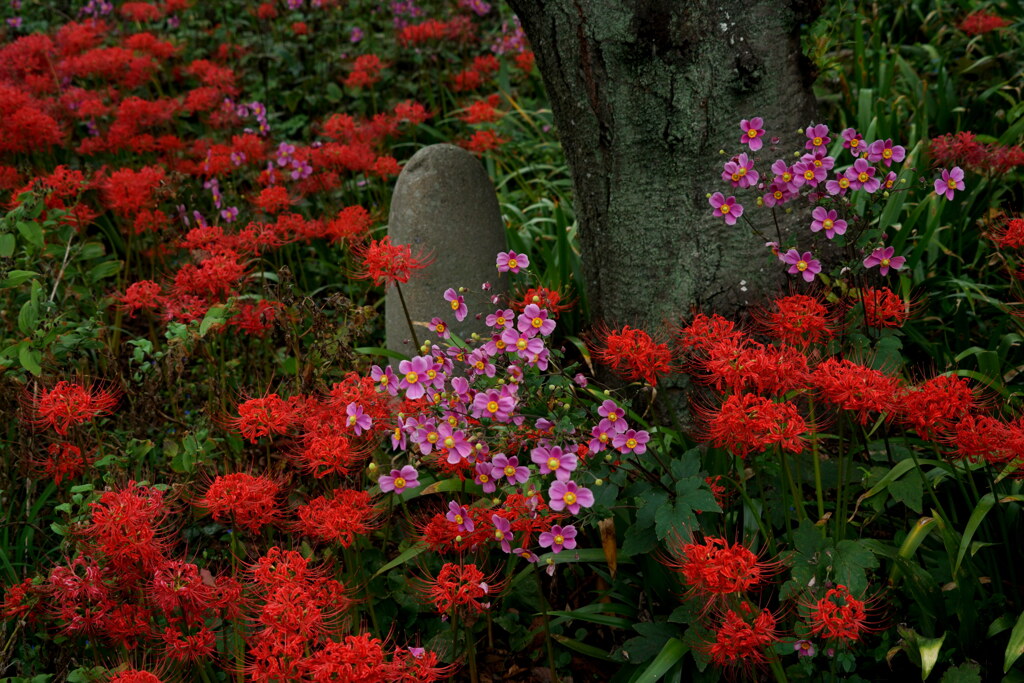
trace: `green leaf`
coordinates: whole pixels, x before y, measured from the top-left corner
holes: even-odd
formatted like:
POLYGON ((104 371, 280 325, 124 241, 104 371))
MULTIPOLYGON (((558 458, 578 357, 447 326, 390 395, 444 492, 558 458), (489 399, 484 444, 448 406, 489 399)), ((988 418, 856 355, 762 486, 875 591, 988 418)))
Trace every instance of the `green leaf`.
POLYGON ((679 638, 670 638, 665 644, 662 649, 641 674, 640 676, 634 679, 634 683, 653 683, 661 679, 675 664, 679 662, 689 649, 679 638))
POLYGON ((121 269, 121 261, 117 260, 109 260, 98 264, 89 271, 86 277, 87 281, 94 284, 102 280, 117 274, 121 269))
POLYGON ((621 663, 621 659, 615 657, 610 655, 604 650, 587 644, 575 639, 559 634, 552 633, 551 637, 564 646, 581 654, 597 659, 610 662, 621 663))
POLYGON ((0 258, 10 258, 13 256, 16 244, 16 239, 14 235, 10 233, 2 233, 0 236, 0 258))
POLYGON ((972 663, 964 663, 959 666, 948 669, 944 674, 940 683, 981 683, 982 679, 980 675, 980 665, 972 663))
POLYGON ((912 470, 905 476, 893 482, 889 486, 889 492, 893 499, 904 504, 916 513, 920 515, 923 509, 922 505, 923 489, 924 491, 923 481, 919 472, 912 470))
POLYGON ((958 574, 962 562, 970 546, 971 540, 985 517, 989 511, 995 504, 995 496, 991 493, 986 493, 979 501, 971 515, 964 530, 954 567, 954 577, 958 574))
POLYGON ((212 307, 208 310, 201 323, 199 329, 199 335, 203 338, 212 327, 222 325, 226 317, 226 306, 219 304, 212 307))
POLYGON ((1004 673, 1007 673, 1016 661, 1024 652, 1024 612, 1022 612, 1015 625, 1011 633, 1009 642, 1006 649, 1004 657, 1004 673))
POLYGON ((335 82, 329 82, 325 89, 325 97, 329 102, 334 103, 340 102, 343 98, 344 94, 340 87, 335 82))
POLYGON ((859 541, 843 540, 837 544, 834 553, 832 565, 834 575, 836 582, 847 586, 853 595, 860 595, 867 589, 866 569, 878 567, 878 562, 871 551, 859 541))
POLYGON ((567 621, 578 620, 621 629, 630 629, 633 625, 633 620, 624 617, 580 610, 575 610, 571 611, 549 611, 546 615, 557 618, 551 625, 563 623, 567 621))
POLYGON ((395 567, 403 564, 427 550, 427 544, 417 544, 405 550, 395 558, 379 568, 375 574, 370 578, 375 578, 395 567))
POLYGON ((39 350, 32 348, 31 344, 27 342, 23 342, 20 347, 19 352, 19 360, 23 368, 32 374, 38 377, 42 372, 41 363, 42 355, 39 350))
POLYGON ((16 287, 30 278, 38 276, 39 274, 32 271, 18 270, 11 270, 7 272, 7 278, 0 282, 0 288, 7 288, 16 287))
POLYGON ((366 355, 376 355, 388 357, 400 360, 406 360, 410 359, 407 355, 384 348, 378 347, 358 347, 353 349, 355 353, 366 355))
POLYGON ((44 247, 44 239, 42 226, 35 222, 18 221, 16 224, 17 229, 28 242, 40 249, 44 247))

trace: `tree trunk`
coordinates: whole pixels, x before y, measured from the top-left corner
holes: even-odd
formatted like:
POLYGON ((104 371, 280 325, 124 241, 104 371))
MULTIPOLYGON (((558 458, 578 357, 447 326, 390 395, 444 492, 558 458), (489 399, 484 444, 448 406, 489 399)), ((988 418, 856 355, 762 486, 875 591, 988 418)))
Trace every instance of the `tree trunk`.
POLYGON ((723 162, 747 148, 740 145, 739 119, 763 116, 767 132, 756 168, 770 180, 770 137, 777 136, 789 151, 815 112, 809 65, 802 55, 798 25, 816 13, 815 0, 753 0, 737 3, 702 0, 509 0, 532 44, 550 98, 557 127, 573 177, 587 291, 594 319, 613 325, 630 324, 654 331, 661 323, 687 315, 694 306, 732 312, 782 287, 782 269, 742 220, 731 228, 713 216, 706 193, 728 190, 720 178, 723 162))

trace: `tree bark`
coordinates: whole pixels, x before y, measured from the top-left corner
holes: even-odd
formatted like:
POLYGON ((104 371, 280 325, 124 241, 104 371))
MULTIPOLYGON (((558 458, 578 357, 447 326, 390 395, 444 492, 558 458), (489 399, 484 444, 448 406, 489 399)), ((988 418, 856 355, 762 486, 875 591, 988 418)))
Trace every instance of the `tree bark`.
POLYGON ((770 180, 770 137, 778 136, 790 151, 814 115, 810 65, 802 56, 798 25, 817 14, 816 0, 754 0, 738 3, 703 0, 509 0, 532 44, 549 95, 558 131, 573 178, 587 293, 593 318, 614 325, 631 324, 653 331, 664 322, 688 315, 694 306, 731 313, 781 286, 782 269, 742 220, 731 228, 715 217, 705 195, 729 188, 720 179, 722 164, 741 150, 739 120, 761 116, 765 119, 766 145, 758 155, 757 169, 770 180))

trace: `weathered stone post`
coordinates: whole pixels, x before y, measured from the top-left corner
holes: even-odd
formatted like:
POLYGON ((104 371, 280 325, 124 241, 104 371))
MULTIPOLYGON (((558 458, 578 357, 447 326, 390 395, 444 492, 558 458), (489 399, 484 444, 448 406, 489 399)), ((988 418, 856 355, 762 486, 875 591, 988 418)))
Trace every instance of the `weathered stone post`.
MULTIPOLYGON (((496 254, 507 249, 504 227, 494 187, 482 164, 469 152, 451 144, 435 144, 419 150, 407 163, 398 177, 391 204, 388 232, 393 244, 410 244, 414 253, 429 254, 433 263, 418 273, 401 289, 420 342, 437 338, 423 325, 436 316, 449 323, 453 332, 463 338, 474 332, 485 333, 486 325, 475 314, 492 312, 480 308, 482 282, 492 282, 492 294, 501 293, 509 278, 499 278, 495 263, 496 254), (442 295, 449 288, 467 287, 471 296, 466 297, 471 312, 463 322, 457 323, 442 295)), ((413 343, 397 292, 390 289, 386 301, 387 348, 410 356, 419 354, 413 343)))

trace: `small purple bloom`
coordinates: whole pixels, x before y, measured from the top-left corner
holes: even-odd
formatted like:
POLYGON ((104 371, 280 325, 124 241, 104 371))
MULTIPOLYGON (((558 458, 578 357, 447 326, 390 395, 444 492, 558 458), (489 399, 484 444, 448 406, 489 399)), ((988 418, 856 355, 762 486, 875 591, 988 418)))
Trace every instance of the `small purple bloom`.
POLYGON ((948 200, 954 199, 954 191, 966 189, 963 181, 964 175, 964 171, 959 167, 955 167, 951 170, 942 169, 941 178, 934 180, 934 189, 937 195, 944 196, 948 200))
POLYGON ((419 486, 418 477, 418 472, 411 465, 407 465, 400 469, 393 469, 390 474, 381 476, 378 481, 379 486, 382 493, 391 492, 402 494, 408 490, 419 486))
POLYGON ((879 187, 881 182, 879 178, 875 177, 876 169, 872 166, 864 159, 857 159, 852 167, 846 170, 845 176, 849 181, 851 189, 855 190, 862 189, 869 193, 874 193, 879 187))
POLYGON ((446 323, 440 317, 433 317, 428 326, 429 329, 437 334, 440 339, 448 339, 452 336, 446 323))
POLYGON ((555 554, 559 553, 563 548, 571 550, 576 548, 576 543, 577 529, 572 525, 568 525, 564 527, 554 524, 548 532, 542 532, 539 536, 538 541, 541 547, 550 547, 555 554))
POLYGON ((536 304, 531 303, 526 306, 523 313, 518 316, 518 329, 523 333, 533 330, 535 335, 538 331, 543 336, 549 336, 554 330, 556 326, 556 322, 548 317, 549 314, 547 310, 541 308, 536 304))
POLYGON ((807 127, 805 132, 808 139, 804 147, 809 150, 822 150, 831 142, 831 138, 828 136, 829 130, 827 125, 822 124, 807 127))
POLYGON ((855 157, 860 155, 865 146, 863 137, 853 127, 842 130, 841 135, 843 139, 843 145, 844 149, 848 149, 855 157))
POLYGON ((824 230, 827 238, 831 239, 836 235, 840 235, 844 234, 848 226, 846 221, 838 218, 838 212, 835 210, 827 210, 823 207, 816 207, 812 212, 812 217, 811 232, 818 232, 824 230))
POLYGON ((801 274, 803 278, 806 282, 812 282, 816 274, 821 272, 822 268, 819 260, 814 259, 811 252, 805 252, 802 254, 795 249, 790 249, 781 260, 785 263, 790 265, 788 272, 791 274, 801 274))
POLYGON ((467 317, 468 310, 463 297, 457 293, 455 289, 449 287, 444 294, 444 299, 449 302, 450 307, 454 314, 457 321, 462 321, 467 317))
POLYGON ((578 514, 580 508, 588 508, 594 505, 594 495, 589 489, 578 486, 574 481, 555 481, 548 490, 549 506, 553 511, 561 511, 567 508, 571 514, 578 514))
POLYGON ((887 275, 890 268, 897 270, 901 269, 906 261, 905 257, 899 256, 894 256, 894 246, 875 249, 869 256, 864 259, 863 264, 867 269, 876 266, 880 267, 879 271, 882 276, 887 275))
POLYGON ((454 501, 450 501, 448 506, 449 510, 446 516, 447 520, 457 525, 459 533, 467 533, 472 532, 475 528, 475 524, 470 516, 467 508, 454 501))
POLYGON ((357 436, 370 429, 372 425, 372 417, 364 412, 363 408, 358 404, 352 402, 347 405, 346 410, 347 419, 346 424, 352 428, 357 436))
POLYGON ((724 197, 722 193, 716 192, 709 199, 709 203, 713 207, 715 216, 723 218, 727 225, 734 225, 739 217, 742 216, 744 210, 742 205, 737 204, 734 196, 724 197))
POLYGON ((523 254, 518 254, 511 250, 508 252, 501 252, 497 255, 496 264, 498 271, 502 273, 506 272, 510 272, 517 274, 523 269, 528 268, 530 263, 527 255, 523 254))
POLYGON ((897 145, 894 146, 891 139, 874 141, 868 148, 868 161, 875 163, 880 161, 884 163, 887 167, 891 167, 893 162, 902 162, 906 156, 906 152, 904 147, 897 145))
POLYGON ((762 138, 766 132, 762 127, 764 123, 762 117, 755 117, 749 120, 743 119, 740 123, 741 133, 740 143, 749 145, 750 152, 759 151, 763 145, 762 138))
POLYGON ((612 444, 620 453, 626 454, 631 452, 638 455, 646 452, 646 445, 650 439, 649 433, 644 430, 638 430, 630 429, 618 434, 613 437, 612 444))
POLYGON ((503 477, 507 479, 509 484, 523 483, 529 479, 529 469, 525 466, 519 465, 518 456, 507 456, 504 454, 497 454, 492 458, 491 465, 491 476, 496 479, 503 477))
POLYGON ((724 164, 722 175, 722 179, 726 181, 730 181, 733 187, 747 188, 756 185, 759 179, 759 174, 753 167, 753 160, 749 158, 746 153, 742 153, 724 164))
POLYGON ((531 460, 539 466, 541 474, 554 474, 557 480, 568 481, 572 472, 576 470, 578 463, 577 455, 558 446, 549 448, 543 447, 534 448, 531 452, 531 460))
POLYGON ((498 515, 492 515, 491 520, 495 528, 494 535, 494 539, 500 542, 502 550, 507 554, 512 552, 510 542, 513 538, 513 534, 511 530, 511 525, 508 520, 498 515))

